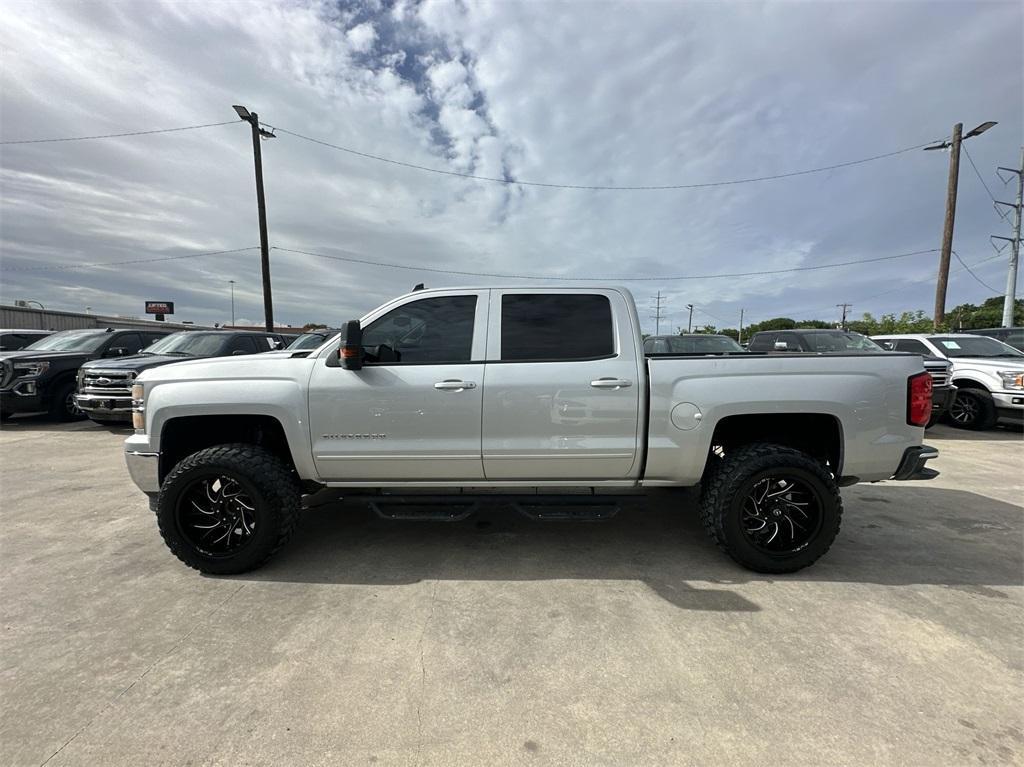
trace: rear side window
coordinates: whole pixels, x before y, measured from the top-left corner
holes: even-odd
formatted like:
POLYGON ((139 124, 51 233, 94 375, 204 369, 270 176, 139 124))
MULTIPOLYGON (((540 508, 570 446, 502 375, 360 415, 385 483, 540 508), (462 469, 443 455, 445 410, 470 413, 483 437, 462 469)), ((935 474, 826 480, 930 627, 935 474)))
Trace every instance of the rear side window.
POLYGON ((502 296, 501 336, 501 359, 505 361, 553 361, 589 359, 613 356, 615 352, 614 333, 610 303, 607 297, 602 295, 559 294, 509 294, 502 296))

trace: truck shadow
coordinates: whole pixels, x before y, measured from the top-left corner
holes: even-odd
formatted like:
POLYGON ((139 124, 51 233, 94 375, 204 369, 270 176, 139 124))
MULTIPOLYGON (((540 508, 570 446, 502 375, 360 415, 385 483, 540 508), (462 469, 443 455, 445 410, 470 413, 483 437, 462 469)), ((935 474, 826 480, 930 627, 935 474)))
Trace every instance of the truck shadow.
POLYGON ((630 501, 616 517, 596 522, 555 522, 526 519, 497 503, 460 522, 416 522, 381 520, 356 499, 332 502, 308 510, 295 539, 263 569, 240 578, 244 580, 390 586, 429 580, 521 581, 575 579, 639 581, 682 610, 755 611, 760 607, 727 587, 757 582, 798 581, 863 583, 899 586, 930 583, 998 598, 1009 597, 997 587, 1024 583, 1024 554, 1020 545, 1023 529, 1021 508, 969 492, 907 485, 859 486, 844 492, 846 510, 842 532, 829 553, 813 567, 788 576, 757 575, 738 567, 707 538, 698 520, 694 492, 664 493, 630 501))

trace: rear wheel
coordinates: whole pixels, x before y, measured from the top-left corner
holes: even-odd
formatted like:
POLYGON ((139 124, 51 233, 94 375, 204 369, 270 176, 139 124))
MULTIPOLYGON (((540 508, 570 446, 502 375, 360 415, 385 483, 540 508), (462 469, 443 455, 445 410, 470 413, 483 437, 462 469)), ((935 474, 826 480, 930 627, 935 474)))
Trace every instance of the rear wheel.
POLYGON ((996 408, 991 396, 987 391, 977 389, 959 388, 954 400, 950 407, 949 414, 950 423, 955 427, 972 430, 985 430, 993 427, 997 420, 996 408))
POLYGON ((701 517, 707 532, 725 552, 739 564, 754 571, 768 573, 794 572, 810 565, 827 552, 839 531, 843 505, 833 476, 815 459, 797 450, 770 444, 755 444, 732 451, 724 458, 720 467, 708 477, 701 498, 701 517))
POLYGON ((50 416, 56 420, 66 422, 80 420, 86 416, 79 408, 74 400, 76 385, 75 381, 69 381, 58 386, 54 392, 49 411, 50 416))
POLYGON ((234 574, 252 570, 260 566, 289 540, 296 526, 300 510, 300 491, 289 469, 279 458, 262 448, 247 444, 228 444, 201 450, 182 460, 166 478, 159 493, 156 512, 160 532, 170 551, 189 567, 211 574, 234 574))

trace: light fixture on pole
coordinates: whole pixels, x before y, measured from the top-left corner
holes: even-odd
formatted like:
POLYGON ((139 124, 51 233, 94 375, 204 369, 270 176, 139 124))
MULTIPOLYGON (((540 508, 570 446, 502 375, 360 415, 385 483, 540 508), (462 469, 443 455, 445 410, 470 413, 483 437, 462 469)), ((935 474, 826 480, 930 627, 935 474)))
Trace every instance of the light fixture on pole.
POLYGON ((950 159, 942 247, 940 253, 940 262, 935 299, 933 319, 933 327, 937 331, 945 318, 945 308, 955 216, 961 142, 966 139, 978 136, 996 125, 995 121, 986 121, 962 136, 963 123, 958 123, 954 126, 951 139, 923 148, 928 151, 950 148, 950 159))
POLYGON ((260 127, 257 113, 249 111, 245 106, 235 105, 233 107, 240 119, 249 123, 252 131, 260 237, 262 279, 263 283, 265 322, 265 328, 269 333, 274 330, 269 259, 269 252, 261 150, 260 140, 275 138, 273 133, 260 127))

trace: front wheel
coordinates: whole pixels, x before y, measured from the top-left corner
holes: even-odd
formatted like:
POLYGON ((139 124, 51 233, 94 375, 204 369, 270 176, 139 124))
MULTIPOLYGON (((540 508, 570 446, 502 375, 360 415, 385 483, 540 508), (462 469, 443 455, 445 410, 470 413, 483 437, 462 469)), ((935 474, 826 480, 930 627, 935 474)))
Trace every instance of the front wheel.
POLYGON ((957 392, 949 410, 949 418, 952 425, 956 427, 971 430, 985 430, 993 427, 997 420, 996 408, 991 396, 984 390, 961 388, 957 392))
POLYGON ((227 444, 201 450, 182 460, 165 479, 158 496, 156 513, 160 532, 170 551, 189 567, 211 574, 236 574, 252 570, 262 565, 289 540, 297 523, 301 506, 299 488, 287 465, 264 448, 248 444, 227 444))
POLYGON ((59 386, 54 393, 50 406, 49 413, 52 419, 64 422, 80 420, 86 417, 74 400, 76 381, 69 381, 59 386))
POLYGON ((838 534, 842 513, 842 503, 835 480, 823 465, 807 454, 790 448, 768 444, 754 444, 729 452, 716 472, 709 477, 701 496, 701 517, 707 532, 726 553, 739 564, 753 571, 765 573, 789 573, 808 567, 827 552, 838 534))

